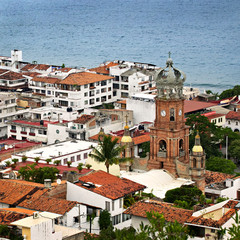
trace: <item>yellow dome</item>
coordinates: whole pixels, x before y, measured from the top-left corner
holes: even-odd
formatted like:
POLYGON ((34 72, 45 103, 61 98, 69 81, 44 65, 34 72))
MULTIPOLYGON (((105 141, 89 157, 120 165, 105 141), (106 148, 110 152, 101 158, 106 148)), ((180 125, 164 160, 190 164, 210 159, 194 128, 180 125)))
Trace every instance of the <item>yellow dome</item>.
POLYGON ((196 144, 192 149, 193 152, 203 152, 203 149, 201 145, 200 146, 196 146, 196 144))
POLYGON ((121 142, 126 143, 132 142, 132 138, 129 136, 123 136, 121 140, 121 142))
POLYGON ((130 126, 126 125, 125 124, 124 129, 129 129, 129 127, 130 126))

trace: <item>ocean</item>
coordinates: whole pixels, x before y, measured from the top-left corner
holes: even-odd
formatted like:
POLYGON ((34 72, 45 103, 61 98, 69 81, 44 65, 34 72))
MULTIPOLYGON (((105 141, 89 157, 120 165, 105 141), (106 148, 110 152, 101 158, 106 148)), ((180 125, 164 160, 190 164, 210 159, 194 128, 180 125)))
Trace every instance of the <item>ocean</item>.
POLYGON ((198 87, 202 90, 210 89, 214 92, 220 92, 240 83, 240 0, 170 0, 166 1, 160 0, 122 0, 116 1, 102 0, 0 0, 0 56, 10 56, 11 49, 18 49, 23 51, 23 61, 62 65, 92 68, 105 61, 117 59, 155 64, 164 68, 169 50, 175 66, 187 74, 186 86, 198 87))

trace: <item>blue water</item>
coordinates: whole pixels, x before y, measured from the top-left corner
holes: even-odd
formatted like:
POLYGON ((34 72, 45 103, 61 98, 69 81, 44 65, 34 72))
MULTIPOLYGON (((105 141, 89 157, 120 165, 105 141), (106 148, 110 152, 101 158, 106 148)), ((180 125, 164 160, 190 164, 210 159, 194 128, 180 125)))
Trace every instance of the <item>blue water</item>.
POLYGON ((187 75, 186 85, 190 85, 219 92, 240 83, 240 0, 170 0, 166 1, 160 0, 78 0, 0 0, 0 55, 9 56, 12 49, 19 49, 23 51, 23 60, 31 62, 35 60, 40 63, 59 64, 65 63, 66 66, 91 67, 97 66, 104 61, 117 59, 150 63, 164 67, 170 50, 176 67, 184 71, 187 75))

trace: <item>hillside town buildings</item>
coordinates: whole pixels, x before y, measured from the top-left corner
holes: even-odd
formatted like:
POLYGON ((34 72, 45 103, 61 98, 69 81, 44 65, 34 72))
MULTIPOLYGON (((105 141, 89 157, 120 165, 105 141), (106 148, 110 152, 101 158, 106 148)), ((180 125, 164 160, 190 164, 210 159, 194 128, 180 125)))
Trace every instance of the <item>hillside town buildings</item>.
POLYGON ((177 220, 181 223, 197 229, 196 239, 215 239, 218 230, 222 227, 229 228, 233 223, 232 218, 239 209, 240 191, 239 178, 205 170, 206 155, 201 143, 200 135, 196 133, 194 147, 189 150, 189 127, 185 125, 186 118, 193 113, 199 113, 207 117, 209 121, 220 127, 229 127, 235 132, 239 132, 239 96, 221 101, 210 101, 210 97, 206 94, 199 95, 199 89, 183 86, 186 76, 182 71, 175 68, 172 59, 168 58, 165 69, 151 64, 115 60, 91 69, 75 69, 62 66, 22 62, 22 51, 13 50, 10 57, 0 57, 0 138, 0 157, 2 162, 0 172, 0 199, 0 218, 2 224, 15 225, 20 229, 25 239, 66 239, 83 239, 83 230, 98 234, 100 230, 98 223, 100 212, 104 210, 109 211, 114 228, 120 229, 132 226, 138 230, 140 222, 147 223, 146 211, 153 210, 163 214, 167 222, 177 220), (195 185, 214 201, 220 197, 232 199, 220 204, 216 204, 199 211, 180 209, 171 204, 158 201, 164 198, 166 191, 184 185, 195 185), (105 163, 97 164, 89 155, 93 148, 97 148, 99 139, 106 134, 118 139, 118 144, 125 147, 120 156, 131 159, 126 163, 110 167, 111 174, 106 172, 105 163), (37 168, 56 167, 59 171, 57 182, 51 183, 47 178, 44 185, 16 179, 20 177, 18 171, 23 167, 38 161, 37 168), (141 196, 142 192, 154 194, 157 198, 153 200, 141 200, 125 210, 124 200, 137 193, 141 196), (12 159, 19 161, 13 165, 12 159), (150 150, 145 150, 150 145, 150 150))

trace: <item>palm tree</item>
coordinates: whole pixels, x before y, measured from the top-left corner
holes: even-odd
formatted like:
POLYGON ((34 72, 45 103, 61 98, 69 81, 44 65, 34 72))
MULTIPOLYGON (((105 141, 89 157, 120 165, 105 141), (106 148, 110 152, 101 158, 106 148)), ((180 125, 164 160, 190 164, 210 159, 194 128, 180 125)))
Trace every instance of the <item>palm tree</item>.
POLYGON ((104 162, 107 169, 108 174, 109 172, 109 167, 114 164, 118 164, 124 162, 129 161, 129 159, 120 157, 120 153, 124 150, 124 146, 120 146, 117 142, 118 142, 118 138, 116 138, 112 140, 112 137, 110 136, 104 135, 103 138, 99 138, 99 143, 97 147, 92 147, 93 149, 93 151, 88 155, 98 162, 104 162))
POLYGON ((83 168, 83 163, 79 163, 77 167, 77 169, 79 170, 79 174, 82 170, 83 168))
POLYGON ((35 157, 34 160, 36 163, 37 165, 40 160, 40 157, 35 157))
POLYGON ((48 164, 53 161, 52 160, 52 159, 49 158, 45 160, 47 163, 48 164))

